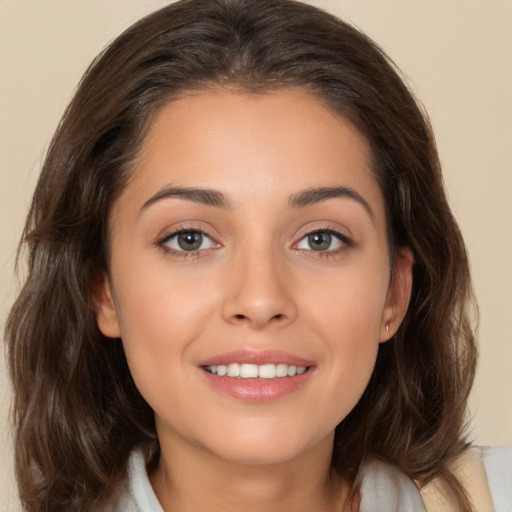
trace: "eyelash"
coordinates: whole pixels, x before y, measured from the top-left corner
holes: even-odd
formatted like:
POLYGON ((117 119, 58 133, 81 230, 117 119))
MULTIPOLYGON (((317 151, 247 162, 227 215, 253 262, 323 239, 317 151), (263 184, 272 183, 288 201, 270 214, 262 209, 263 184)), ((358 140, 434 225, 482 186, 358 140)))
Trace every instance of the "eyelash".
POLYGON ((193 233, 197 233, 209 239, 214 246, 220 246, 216 241, 201 228, 191 226, 189 227, 183 227, 169 234, 168 234, 156 241, 155 245, 166 254, 170 254, 174 257, 183 258, 193 258, 200 257, 206 251, 210 251, 212 248, 194 250, 189 251, 183 250, 177 250, 172 248, 167 245, 172 239, 182 234, 193 233))
MULTIPOLYGON (((345 234, 338 230, 330 227, 316 229, 303 233, 298 242, 294 243, 293 248, 299 252, 307 252, 309 256, 317 258, 329 258, 336 257, 339 253, 344 252, 352 248, 353 244, 352 240, 345 234), (336 238, 342 244, 339 248, 315 251, 314 249, 300 249, 296 247, 308 237, 316 234, 327 234, 336 238)), ((177 250, 172 248, 167 245, 172 239, 182 234, 191 233, 198 233, 210 240, 214 246, 221 246, 216 241, 201 228, 191 226, 181 228, 166 235, 155 242, 155 246, 160 249, 166 254, 170 254, 175 257, 184 258, 196 258, 216 247, 212 247, 187 251, 185 250, 177 250)))
MULTIPOLYGON (((332 227, 326 227, 324 228, 318 228, 304 233, 299 240, 299 241, 294 244, 294 247, 311 235, 318 234, 327 234, 337 238, 341 245, 339 248, 316 251, 312 249, 302 249, 306 251, 310 257, 319 258, 332 258, 337 256, 341 253, 350 250, 353 246, 353 241, 344 233, 332 227)), ((296 249, 297 251, 301 251, 301 249, 296 249)))

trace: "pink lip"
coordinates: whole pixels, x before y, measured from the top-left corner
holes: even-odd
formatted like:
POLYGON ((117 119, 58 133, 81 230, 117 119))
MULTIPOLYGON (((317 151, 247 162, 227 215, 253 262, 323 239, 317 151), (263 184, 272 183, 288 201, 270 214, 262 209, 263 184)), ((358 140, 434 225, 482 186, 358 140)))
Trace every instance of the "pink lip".
POLYGON ((242 349, 218 355, 200 362, 198 366, 226 365, 234 363, 263 365, 264 364, 277 364, 282 363, 299 367, 304 366, 314 366, 314 361, 304 359, 293 355, 283 351, 273 350, 261 350, 242 349))
POLYGON ((211 387, 215 390, 241 401, 252 403, 262 403, 278 400, 297 391, 307 383, 316 370, 313 362, 281 351, 270 350, 258 351, 243 349, 210 358, 200 363, 199 368, 211 387), (220 365, 227 365, 232 363, 251 364, 275 364, 282 363, 302 367, 308 367, 306 372, 296 376, 271 379, 245 379, 214 375, 205 370, 205 366, 220 365))

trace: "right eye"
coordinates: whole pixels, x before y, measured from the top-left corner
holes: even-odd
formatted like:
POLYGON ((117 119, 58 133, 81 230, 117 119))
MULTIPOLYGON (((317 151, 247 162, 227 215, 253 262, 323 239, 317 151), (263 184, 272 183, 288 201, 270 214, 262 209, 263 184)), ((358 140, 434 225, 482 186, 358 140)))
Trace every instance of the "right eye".
POLYGON ((162 241, 158 242, 158 245, 168 250, 178 252, 195 252, 212 248, 215 244, 213 240, 203 232, 196 230, 180 230, 165 237, 162 241))
POLYGON ((347 236, 334 230, 331 228, 316 230, 305 235, 296 245, 297 249, 310 251, 318 253, 331 254, 339 252, 351 246, 351 243, 347 236))

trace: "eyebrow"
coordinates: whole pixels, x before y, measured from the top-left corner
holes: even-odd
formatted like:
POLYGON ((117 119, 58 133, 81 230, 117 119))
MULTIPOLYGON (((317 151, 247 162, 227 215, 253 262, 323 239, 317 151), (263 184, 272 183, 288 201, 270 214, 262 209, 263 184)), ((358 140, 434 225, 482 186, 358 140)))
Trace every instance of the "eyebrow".
MULTIPOLYGON (((219 191, 211 189, 188 187, 182 187, 166 186, 158 191, 143 204, 140 210, 140 212, 157 202, 169 198, 178 198, 187 200, 208 206, 212 206, 227 209, 233 208, 232 203, 226 195, 219 191)), ((349 198, 361 204, 373 221, 374 215, 372 209, 366 200, 357 192, 352 188, 341 186, 334 187, 323 187, 307 189, 298 193, 291 195, 289 201, 289 207, 293 209, 301 208, 325 201, 334 198, 349 198)))
POLYGON ((171 198, 180 198, 204 205, 218 207, 227 209, 232 207, 231 203, 227 196, 221 192, 215 190, 200 188, 166 186, 160 190, 146 201, 142 206, 140 210, 146 209, 153 204, 161 200, 171 198))
POLYGON ((289 204, 291 208, 299 208, 308 206, 334 198, 349 198, 361 204, 370 216, 373 221, 374 217, 374 214, 368 202, 357 192, 352 188, 341 186, 334 187, 323 187, 308 189, 293 195, 290 197, 289 204))

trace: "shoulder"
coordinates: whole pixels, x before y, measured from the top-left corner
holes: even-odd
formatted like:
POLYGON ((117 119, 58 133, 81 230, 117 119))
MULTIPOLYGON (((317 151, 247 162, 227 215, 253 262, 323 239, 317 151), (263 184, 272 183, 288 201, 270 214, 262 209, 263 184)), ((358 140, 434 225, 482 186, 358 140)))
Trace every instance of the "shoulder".
MULTIPOLYGON (((419 491, 414 482, 397 468, 387 463, 375 459, 366 463, 362 468, 361 495, 361 512, 424 512, 428 510, 454 510, 445 500, 443 493, 438 491, 438 484, 435 480, 419 491)), ((456 462, 452 469, 471 496, 473 502, 479 511, 512 512, 512 446, 507 447, 471 447, 456 462)))
POLYGON ((164 512, 152 488, 147 474, 145 458, 141 451, 136 450, 131 455, 129 460, 128 475, 128 479, 125 491, 120 500, 114 512, 164 512))
POLYGON ((503 447, 479 447, 482 455, 482 458, 496 512, 508 512, 512 511, 512 446, 507 446, 503 447))
POLYGON ((364 464, 361 471, 361 503, 360 512, 425 512, 425 508, 422 501, 420 494, 414 482, 396 467, 390 464, 376 459, 372 459, 364 464))
MULTIPOLYGON (((479 512, 512 512, 512 448, 502 447, 498 448, 470 446, 455 460, 450 465, 450 470, 464 488, 474 507, 479 512)), ((445 485, 442 480, 435 478, 421 489, 421 495, 428 511, 453 511, 457 510, 456 506, 444 491, 445 485)))

